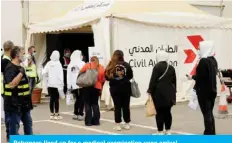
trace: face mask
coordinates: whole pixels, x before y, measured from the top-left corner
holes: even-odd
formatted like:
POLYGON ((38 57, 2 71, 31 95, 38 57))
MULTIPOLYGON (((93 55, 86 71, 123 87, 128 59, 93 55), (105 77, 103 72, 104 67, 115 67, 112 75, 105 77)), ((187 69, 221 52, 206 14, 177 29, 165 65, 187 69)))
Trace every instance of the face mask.
POLYGON ((24 56, 20 56, 19 58, 21 62, 24 62, 26 59, 26 55, 22 55, 24 56))
POLYGON ((65 53, 65 55, 64 56, 68 58, 72 55, 69 53, 65 53))

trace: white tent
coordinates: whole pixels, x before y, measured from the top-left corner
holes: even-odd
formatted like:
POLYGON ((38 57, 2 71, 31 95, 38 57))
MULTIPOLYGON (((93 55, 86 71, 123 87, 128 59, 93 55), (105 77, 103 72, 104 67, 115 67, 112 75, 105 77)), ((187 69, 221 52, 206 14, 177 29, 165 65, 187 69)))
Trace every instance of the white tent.
MULTIPOLYGON (((186 100, 190 89, 193 83, 186 80, 185 75, 191 72, 197 61, 197 44, 200 40, 214 40, 216 48, 216 56, 218 60, 220 68, 227 68, 232 67, 232 59, 230 53, 232 53, 232 21, 230 20, 209 15, 195 8, 184 2, 168 1, 98 1, 85 3, 70 11, 63 17, 31 25, 30 25, 27 37, 26 46, 35 45, 38 52, 38 69, 41 70, 42 66, 42 62, 46 53, 46 33, 60 33, 70 31, 77 31, 87 32, 92 31, 94 35, 94 39, 95 47, 100 49, 104 56, 104 65, 106 65, 110 59, 110 56, 115 49, 120 49, 124 52, 126 61, 128 61, 133 68, 135 78, 139 85, 142 94, 141 98, 132 100, 132 104, 137 105, 145 104, 146 99, 146 93, 151 73, 155 60, 155 51, 162 47, 170 49, 170 63, 176 68, 178 79, 178 92, 177 101, 186 100), (142 50, 140 49, 148 49, 149 50, 142 50)), ((104 89, 104 95, 109 95, 107 84, 104 89)))

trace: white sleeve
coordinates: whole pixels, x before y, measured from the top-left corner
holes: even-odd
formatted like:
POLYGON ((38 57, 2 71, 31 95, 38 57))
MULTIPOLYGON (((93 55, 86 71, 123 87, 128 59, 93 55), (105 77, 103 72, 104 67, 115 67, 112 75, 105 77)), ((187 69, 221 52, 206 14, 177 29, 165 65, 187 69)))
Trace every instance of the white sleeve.
POLYGON ((60 88, 63 88, 64 82, 63 75, 64 77, 63 73, 63 69, 61 64, 59 64, 59 72, 58 70, 59 74, 58 76, 61 82, 62 87, 60 88))
POLYGON ((84 67, 85 63, 86 62, 81 62, 79 69, 82 69, 84 67))
POLYGON ((42 76, 43 84, 46 86, 44 87, 48 87, 48 66, 49 68, 48 62, 42 70, 42 76))
POLYGON ((42 71, 42 75, 44 76, 44 75, 48 74, 49 61, 45 66, 42 71))
POLYGON ((68 65, 67 70, 67 88, 70 89, 71 89, 71 67, 72 66, 68 65))

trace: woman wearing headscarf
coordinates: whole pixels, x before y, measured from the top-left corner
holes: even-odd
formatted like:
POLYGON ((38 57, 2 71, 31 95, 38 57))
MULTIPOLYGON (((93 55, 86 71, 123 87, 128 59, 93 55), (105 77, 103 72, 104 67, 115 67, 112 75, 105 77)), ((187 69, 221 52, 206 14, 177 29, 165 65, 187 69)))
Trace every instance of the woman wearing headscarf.
POLYGON ((82 73, 86 72, 89 69, 96 69, 98 72, 97 80, 96 84, 92 87, 85 87, 81 90, 83 90, 84 101, 85 113, 85 125, 88 126, 92 126, 92 125, 96 126, 100 125, 100 111, 98 102, 99 100, 99 96, 101 96, 101 92, 105 81, 105 77, 104 73, 105 71, 103 66, 99 64, 99 60, 96 56, 94 56, 90 58, 90 63, 85 64, 83 68, 79 71, 82 73))
POLYGON ((111 60, 108 65, 106 69, 106 78, 109 82, 110 87, 110 91, 114 104, 114 112, 116 127, 115 125, 114 130, 120 131, 122 129, 120 125, 122 121, 122 111, 123 113, 123 118, 126 124, 122 127, 127 130, 131 129, 130 128, 130 124, 129 124, 131 120, 130 115, 130 103, 131 89, 131 85, 130 81, 133 77, 133 73, 132 69, 128 63, 124 61, 124 55, 122 51, 120 50, 116 50, 113 55, 111 60))
POLYGON ((214 51, 214 45, 212 41, 204 41, 199 43, 199 52, 200 60, 197 67, 196 72, 195 78, 196 82, 195 87, 198 99, 199 104, 204 118, 205 129, 204 132, 205 135, 214 135, 216 134, 215 127, 215 123, 213 113, 213 111, 215 100, 217 93, 217 86, 216 77, 218 69, 218 65, 216 60, 214 57, 215 52, 214 51))
POLYGON ((80 120, 80 121, 84 119, 84 112, 83 114, 84 106, 84 101, 83 97, 82 88, 76 85, 76 81, 79 74, 80 70, 85 64, 86 63, 82 61, 82 55, 81 51, 77 50, 76 50, 72 53, 71 58, 71 60, 69 66, 68 64, 67 73, 67 81, 68 91, 73 93, 75 96, 76 100, 74 106, 74 115, 73 119, 76 120, 80 120))
POLYGON ((176 100, 176 77, 175 68, 172 66, 168 64, 168 61, 169 57, 168 53, 164 51, 161 51, 157 53, 157 63, 153 69, 148 90, 147 92, 151 95, 156 109, 157 114, 156 115, 156 121, 158 129, 158 134, 161 135, 166 134, 168 135, 172 133, 170 133, 172 122, 172 118, 171 109, 174 104, 175 106, 176 100), (165 133, 163 130, 165 125, 165 133))
POLYGON ((62 118, 59 113, 59 94, 58 89, 63 89, 64 84, 63 79, 63 71, 62 66, 59 60, 60 59, 60 55, 58 51, 54 50, 56 51, 53 51, 50 57, 50 61, 46 64, 42 72, 44 78, 46 78, 43 80, 47 80, 48 93, 50 96, 50 110, 51 114, 50 118, 51 120, 56 119, 54 120, 62 119, 62 118))

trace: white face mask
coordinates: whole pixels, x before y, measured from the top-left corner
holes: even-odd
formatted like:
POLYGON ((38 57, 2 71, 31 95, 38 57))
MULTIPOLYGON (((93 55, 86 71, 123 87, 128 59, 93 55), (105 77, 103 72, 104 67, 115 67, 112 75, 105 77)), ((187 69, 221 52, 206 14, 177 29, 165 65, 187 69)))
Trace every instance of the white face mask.
POLYGON ((26 55, 22 55, 24 56, 19 56, 20 61, 23 62, 26 60, 26 55))
POLYGON ((65 53, 65 55, 64 56, 68 58, 70 58, 71 54, 72 53, 65 53))

